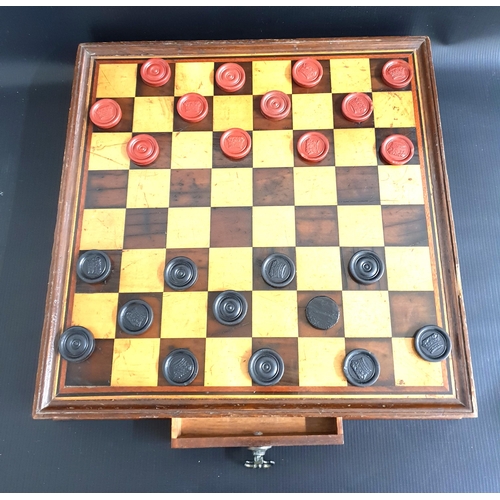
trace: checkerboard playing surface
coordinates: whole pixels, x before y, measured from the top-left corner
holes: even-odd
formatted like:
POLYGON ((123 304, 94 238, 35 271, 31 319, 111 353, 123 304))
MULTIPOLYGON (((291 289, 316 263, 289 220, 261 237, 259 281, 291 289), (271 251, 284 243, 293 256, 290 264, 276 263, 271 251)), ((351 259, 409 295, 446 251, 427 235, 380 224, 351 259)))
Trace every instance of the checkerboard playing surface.
POLYGON ((166 58, 173 75, 163 87, 150 87, 141 79, 140 68, 146 59, 104 59, 96 62, 91 75, 88 108, 103 97, 117 101, 123 114, 119 124, 105 131, 88 121, 81 171, 79 207, 74 223, 74 239, 64 327, 83 326, 95 337, 95 350, 87 360, 76 364, 59 359, 58 395, 112 396, 132 394, 163 396, 167 398, 300 398, 306 396, 318 398, 453 398, 452 356, 437 364, 420 358, 412 343, 416 331, 427 325, 438 325, 448 331, 433 205, 431 199, 432 181, 424 151, 417 77, 401 90, 388 87, 380 76, 383 65, 391 59, 405 60, 413 69, 415 62, 410 54, 362 53, 348 55, 314 55, 324 70, 320 83, 312 88, 300 87, 292 79, 292 68, 297 59, 289 56, 180 59, 166 58), (380 376, 372 386, 359 388, 348 382, 342 368, 347 353, 364 348, 375 355, 380 364, 380 376), (265 387, 255 384, 247 371, 251 355, 260 349, 274 349, 283 359, 285 373, 276 385, 265 387), (197 376, 186 386, 171 385, 162 372, 162 361, 175 349, 188 349, 199 362, 197 376), (249 307, 245 319, 237 325, 223 325, 214 317, 213 304, 218 294, 229 289, 243 294, 249 307), (381 280, 369 285, 358 284, 347 271, 352 256, 361 249, 375 252, 386 266, 381 280), (151 326, 141 335, 130 335, 119 328, 118 310, 130 300, 144 300, 154 313, 151 326), (76 274, 77 259, 88 250, 101 250, 109 256, 112 270, 105 282, 94 284, 83 282, 76 274), (288 256, 296 266, 295 278, 283 288, 270 287, 262 278, 261 267, 267 256, 278 253, 288 256), (339 306, 339 319, 333 327, 324 330, 313 327, 306 318, 305 307, 316 296, 328 296, 339 306), (164 278, 165 266, 176 257, 190 258, 199 272, 195 284, 185 290, 170 289, 164 278), (381 143, 391 134, 402 134, 412 141, 416 153, 406 165, 388 165, 380 156, 381 143), (155 137, 160 149, 158 158, 149 166, 136 165, 127 154, 127 143, 139 133, 155 137), (321 162, 309 163, 298 154, 296 145, 301 134, 315 130, 328 138, 329 152, 321 162), (241 160, 229 159, 220 148, 220 136, 230 128, 241 128, 251 136, 251 152, 241 160), (340 110, 343 98, 353 92, 365 93, 373 100, 373 115, 359 124, 346 119, 340 110), (264 93, 278 90, 290 96, 292 110, 287 118, 273 122, 262 115, 259 105, 264 93), (237 62, 245 70, 246 84, 235 93, 225 92, 215 84, 214 75, 221 63, 237 62), (198 123, 186 122, 177 112, 177 102, 185 93, 200 93, 208 102, 208 115, 198 123))

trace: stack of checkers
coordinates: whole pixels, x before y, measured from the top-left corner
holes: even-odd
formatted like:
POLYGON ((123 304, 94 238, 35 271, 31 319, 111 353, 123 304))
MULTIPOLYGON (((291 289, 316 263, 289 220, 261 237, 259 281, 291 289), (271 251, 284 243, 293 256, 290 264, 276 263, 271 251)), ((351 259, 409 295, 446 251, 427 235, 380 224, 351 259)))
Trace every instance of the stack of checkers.
MULTIPOLYGON (((390 337, 397 304, 409 297, 424 304, 433 304, 433 289, 423 207, 424 201, 416 152, 412 92, 393 92, 410 88, 414 73, 405 60, 387 60, 377 78, 384 92, 334 92, 334 63, 307 58, 293 62, 289 84, 284 86, 279 71, 287 62, 216 64, 215 85, 211 84, 204 63, 170 63, 158 58, 143 63, 131 90, 113 92, 110 79, 117 81, 138 65, 101 65, 100 72, 107 77, 97 81, 97 97, 88 114, 94 126, 79 251, 75 266, 77 281, 71 325, 60 337, 59 348, 63 358, 71 362, 88 362, 95 354, 94 324, 100 339, 115 339, 109 362, 108 373, 92 385, 155 386, 154 374, 134 380, 121 364, 120 356, 130 344, 118 342, 129 338, 172 339, 144 356, 145 342, 138 349, 138 359, 156 361, 167 385, 189 386, 203 372, 201 386, 238 386, 242 376, 227 372, 223 383, 207 365, 217 358, 200 340, 227 339, 222 358, 233 355, 244 360, 245 369, 255 385, 301 385, 298 378, 282 382, 288 366, 280 351, 288 337, 302 336, 297 326, 304 319, 312 330, 303 337, 334 338, 345 332, 345 337, 376 339, 390 337), (410 224, 417 216, 422 243, 392 229, 395 223, 410 224), (374 320, 373 331, 358 332, 361 326, 369 330, 370 322, 364 319, 366 306, 374 314, 379 306, 384 321, 374 320), (238 346, 249 337, 253 339, 251 356, 245 359, 238 346), (408 206, 402 220, 392 207, 408 206), (268 81, 259 81, 259 73, 269 70, 268 81), (407 266, 415 266, 408 274, 408 288, 404 283, 407 266), (88 317, 94 307, 99 320, 88 317), (397 185, 402 175, 410 184, 397 185), (275 89, 268 82, 277 75, 275 89), (391 282, 395 292, 388 301, 391 282)), ((382 371, 377 354, 361 347, 344 352, 342 367, 346 379, 352 386, 367 387, 376 383, 382 371)), ((443 361, 451 352, 450 337, 435 323, 436 311, 413 332, 415 352, 429 362, 443 361)), ((295 352, 295 364, 305 357, 295 352)))

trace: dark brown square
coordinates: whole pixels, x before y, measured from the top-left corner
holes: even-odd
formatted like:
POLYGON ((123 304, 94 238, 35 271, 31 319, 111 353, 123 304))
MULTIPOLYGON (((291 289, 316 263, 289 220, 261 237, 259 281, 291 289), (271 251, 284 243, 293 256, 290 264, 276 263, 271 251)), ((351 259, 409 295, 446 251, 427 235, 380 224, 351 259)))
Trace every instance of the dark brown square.
POLYGON ((293 133, 294 162, 294 167, 303 166, 334 166, 335 164, 334 146, 333 139, 333 130, 328 130, 323 129, 319 130, 294 130, 293 133), (297 150, 297 143, 301 136, 308 132, 317 132, 323 135, 328 139, 329 145, 329 149, 325 159, 319 162, 309 162, 303 159, 299 154, 297 150))
MULTIPOLYGON (((117 293, 119 289, 121 264, 121 257, 122 253, 121 250, 113 250, 97 249, 104 251, 110 259, 111 263, 111 272, 108 278, 104 282, 92 284, 82 281, 76 273, 77 260, 74 264, 76 282, 75 293, 117 293)), ((78 258, 86 252, 87 251, 79 251, 78 258)))
POLYGON ((228 92, 219 88, 216 82, 215 77, 217 71, 219 67, 226 63, 223 62, 217 62, 214 66, 214 95, 220 96, 237 95, 251 95, 253 86, 252 83, 252 62, 237 62, 235 63, 242 67, 245 73, 245 82, 242 88, 235 92, 228 92))
POLYGON ((299 337, 344 337, 344 325, 342 307, 342 292, 338 291, 326 291, 316 292, 312 291, 310 292, 298 292, 298 325, 299 337), (339 318, 336 324, 330 328, 326 330, 319 329, 312 326, 307 319, 306 312, 306 308, 309 302, 317 296, 326 296, 333 300, 339 308, 340 313, 339 318))
POLYGON ((437 318, 434 292, 389 292, 389 298, 391 315, 392 333, 394 337, 413 337, 417 331, 424 326, 437 324, 437 318))
MULTIPOLYGON (((277 290, 277 288, 271 286, 263 279, 261 270, 264 260, 269 256, 277 253, 286 255, 290 258, 296 267, 296 254, 295 247, 253 247, 253 290, 277 290)), ((297 280, 296 276, 289 284, 279 290, 297 290, 297 280)))
POLYGON ((205 338, 189 338, 169 339, 160 339, 160 354, 158 368, 158 386, 171 386, 164 376, 162 370, 163 363, 165 359, 173 350, 180 349, 188 349, 195 357, 198 363, 198 374, 189 386, 204 386, 205 360, 205 338))
POLYGON ((294 183, 293 168, 260 168, 253 170, 253 202, 254 206, 294 206, 294 183))
MULTIPOLYGON (((283 360, 284 366, 284 373, 282 379, 275 386, 299 386, 298 357, 298 338, 294 337, 295 338, 252 338, 252 354, 261 349, 271 349, 278 353, 283 360)), ((258 384, 253 383, 254 386, 258 386, 258 384)))
POLYGON ((85 202, 85 208, 122 208, 126 207, 128 178, 128 171, 124 170, 118 170, 116 171, 92 171, 88 172, 87 186, 85 202))
POLYGON ((393 359, 392 342, 391 338, 376 339, 372 338, 345 338, 345 351, 347 356, 353 349, 363 349, 372 353, 376 358, 380 365, 380 375, 378 379, 373 385, 373 387, 382 386, 387 387, 391 387, 395 386, 394 367, 393 359))
POLYGON ((216 298, 222 292, 208 292, 208 299, 207 330, 207 337, 224 337, 228 338, 237 337, 252 337, 252 294, 251 290, 246 292, 240 292, 246 299, 248 306, 247 314, 241 323, 231 326, 225 325, 218 322, 213 312, 213 305, 216 298))
POLYGON ((380 205, 380 195, 378 169, 377 167, 340 167, 336 169, 337 193, 337 200, 339 205, 380 205))
MULTIPOLYGON (((367 120, 363 122, 358 123, 350 121, 343 115, 342 110, 342 102, 345 97, 350 94, 345 93, 341 94, 333 94, 334 123, 334 128, 374 128, 374 117, 373 112, 367 120)), ((372 98, 372 93, 365 93, 368 97, 372 98)))
POLYGON ((392 206, 382 206, 382 216, 384 232, 384 239, 387 246, 395 245, 408 246, 428 246, 428 240, 427 223, 424 205, 396 205, 392 206))
POLYGON ((211 198, 211 169, 171 169, 170 195, 170 199, 169 203, 170 207, 206 207, 210 206, 211 198))
POLYGON ((296 233, 296 238, 297 246, 338 246, 339 242, 337 208, 336 206, 311 206, 309 207, 295 207, 296 233))
POLYGON ((174 96, 175 69, 175 63, 170 61, 166 61, 169 65, 171 72, 170 78, 167 83, 159 87, 153 87, 146 84, 142 79, 140 72, 142 64, 138 64, 137 76, 136 91, 136 96, 142 97, 145 96, 174 96))
MULTIPOLYGON (((370 61, 370 69, 371 75, 372 91, 406 91, 411 90, 414 80, 409 84, 405 87, 401 89, 394 89, 390 87, 385 84, 382 78, 382 69, 385 64, 392 59, 388 58, 371 58, 370 61)), ((398 57, 394 59, 400 59, 406 62, 410 62, 407 57, 398 57)))
POLYGON ((254 130, 289 130, 293 128, 292 121, 292 112, 291 95, 287 95, 290 99, 290 112, 287 117, 281 120, 271 120, 264 116, 261 111, 260 104, 263 96, 257 95, 253 97, 253 126, 254 130))
POLYGON ((211 247, 252 247, 252 207, 219 207, 211 209, 211 247))
MULTIPOLYGON (((315 87, 309 88, 302 87, 296 84, 292 77, 292 93, 295 94, 327 93, 331 93, 330 65, 330 60, 318 60, 323 69, 323 75, 319 83, 315 87)), ((292 60, 292 69, 294 65, 298 60, 292 60)))
POLYGON ((132 293, 120 293, 118 299, 118 310, 117 315, 116 338, 160 338, 161 322, 162 300, 162 293, 140 293, 136 294, 132 293), (118 318, 120 309, 128 302, 132 300, 138 300, 136 299, 142 300, 149 304, 153 311, 153 320, 151 326, 143 333, 139 335, 131 335, 126 333, 121 330, 118 324, 118 318))
POLYGON ((133 249, 164 248, 166 243, 167 215, 168 209, 164 208, 142 209, 132 209, 128 208, 126 212, 124 240, 124 249, 133 249))
POLYGON ((369 250, 375 252, 380 258, 385 265, 385 254, 384 247, 365 247, 361 248, 343 247, 341 249, 341 260, 342 286, 343 290, 388 290, 387 272, 385 270, 379 281, 369 285, 357 283, 352 277, 349 272, 349 263, 354 254, 362 250, 369 250))
MULTIPOLYGON (((167 264, 173 259, 177 257, 186 257, 193 261, 197 268, 198 276, 197 281, 185 291, 208 291, 208 268, 209 248, 204 248, 202 249, 167 249, 166 254, 166 262, 167 264)), ((172 290, 165 282, 164 291, 166 292, 171 291, 175 291, 178 293, 182 293, 182 291, 172 290)))
MULTIPOLYGON (((132 132, 133 114, 134 102, 134 98, 113 98, 119 105, 121 109, 122 113, 122 117, 120 121, 116 126, 109 129, 103 129, 92 124, 92 128, 93 132, 132 132)), ((101 99, 96 99, 93 104, 101 99)))
POLYGON ((202 120, 198 122, 194 123, 188 122, 181 118, 181 117, 177 111, 177 104, 179 100, 182 96, 174 97, 174 119, 173 128, 174 132, 199 131, 213 131, 213 96, 203 96, 206 98, 208 105, 208 113, 206 117, 202 120))
MULTIPOLYGON (((253 145, 248 155, 241 159, 233 159, 228 157, 223 153, 220 145, 220 141, 221 137, 224 132, 213 132, 213 147, 212 168, 253 168, 253 145)), ((247 131, 251 138, 253 137, 252 131, 247 131)))
POLYGON ((410 139, 414 146, 414 154, 410 161, 407 162, 407 164, 412 165, 417 165, 420 163, 417 139, 416 132, 415 128, 410 127, 408 128, 375 128, 376 136, 377 160, 379 165, 383 165, 388 163, 380 156, 380 148, 382 143, 385 139, 391 135, 399 134, 404 136, 410 139))
MULTIPOLYGON (((157 159, 149 165, 145 166, 138 165, 132 161, 130 163, 130 169, 169 169, 171 165, 172 133, 168 132, 160 132, 158 133, 150 133, 146 134, 149 135, 156 139, 159 147, 159 154, 157 159)), ((138 134, 133 134, 133 136, 140 135, 138 134)))
POLYGON ((86 360, 79 363, 67 363, 65 387, 80 386, 110 386, 111 382, 111 375, 113 356, 114 343, 113 339, 96 339, 94 353, 86 360))

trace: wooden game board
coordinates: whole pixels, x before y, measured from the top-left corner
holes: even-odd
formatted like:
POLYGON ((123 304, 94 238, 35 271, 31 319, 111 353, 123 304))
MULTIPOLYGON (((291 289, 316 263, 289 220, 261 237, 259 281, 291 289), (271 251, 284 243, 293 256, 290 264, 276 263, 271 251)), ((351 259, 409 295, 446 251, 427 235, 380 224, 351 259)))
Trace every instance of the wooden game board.
POLYGON ((429 41, 423 37, 398 38, 84 44, 78 49, 56 231, 33 414, 35 418, 119 418, 226 417, 453 418, 476 416, 476 407, 434 76, 429 41), (382 365, 379 380, 369 388, 349 385, 341 369, 346 354, 359 347, 374 353, 382 365), (416 330, 429 323, 441 326, 452 338, 452 356, 434 364, 419 358, 412 343, 416 330), (96 350, 86 362, 68 363, 58 355, 57 340, 63 331, 73 325, 88 327, 96 339, 96 350), (268 387, 253 384, 247 369, 249 357, 260 348, 272 348, 282 355, 286 373, 278 384, 268 387), (169 385, 161 373, 161 361, 175 348, 189 349, 199 360, 199 373, 189 386, 169 385), (143 299, 155 312, 152 326, 141 336, 126 335, 117 325, 117 311, 129 299, 143 299), (216 296, 223 290, 241 291, 250 306, 245 320, 238 326, 226 327, 215 320, 211 307, 216 296), (358 249, 374 250, 385 263, 386 271, 381 281, 369 286, 357 284, 346 271, 350 259, 358 249), (75 268, 79 255, 94 248, 108 252, 113 270, 107 281, 93 286, 78 279, 75 268), (296 262, 296 278, 282 290, 271 287, 262 280, 260 267, 267 254, 281 252, 296 262), (178 255, 191 258, 198 265, 199 279, 189 290, 178 291, 167 287, 163 274, 167 262, 178 255), (316 330, 306 320, 304 310, 309 300, 321 294, 333 298, 340 308, 340 321, 328 330, 316 330), (409 137, 415 146, 415 157, 406 165, 387 165, 378 154, 382 141, 393 132, 409 137), (126 143, 138 132, 157 138, 161 154, 153 164, 143 168, 131 162, 126 153, 126 143), (329 138, 329 155, 316 165, 308 164, 297 154, 296 141, 303 132, 320 131, 329 138), (374 102, 372 119, 359 125, 345 120, 339 108, 344 95, 353 92, 367 93, 374 102), (87 117, 92 104, 103 97, 116 100, 124 112, 121 122, 109 131, 96 128, 87 117), (252 138, 252 152, 242 160, 229 160, 219 146, 221 133, 234 126, 246 130, 252 138), (308 56, 319 60, 325 73, 318 87, 306 90, 292 82, 291 67, 297 59, 308 56), (263 93, 277 89, 291 96, 292 114, 285 120, 273 122, 263 117, 258 106, 263 93), (214 85, 214 71, 224 62, 237 62, 246 70, 246 86, 232 95, 214 85), (189 92, 201 93, 210 105, 205 120, 194 124, 183 121, 176 111, 177 99, 189 92), (384 63, 395 58, 409 62, 415 75, 408 87, 394 91, 379 76, 384 63), (157 88, 146 86, 139 75, 140 65, 153 56, 167 60, 173 73, 167 85, 157 88))

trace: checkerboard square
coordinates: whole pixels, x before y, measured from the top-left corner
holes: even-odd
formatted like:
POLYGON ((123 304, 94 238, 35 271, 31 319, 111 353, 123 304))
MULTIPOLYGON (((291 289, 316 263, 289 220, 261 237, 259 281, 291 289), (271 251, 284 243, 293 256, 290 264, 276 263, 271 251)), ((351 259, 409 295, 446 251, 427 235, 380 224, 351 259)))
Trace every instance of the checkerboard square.
POLYGON ((338 205, 376 205, 380 204, 378 167, 343 167, 336 170, 337 189, 338 205))
POLYGON ((151 209, 127 209, 126 214, 124 241, 123 247, 132 249, 135 248, 165 248, 166 240, 167 215, 168 209, 164 208, 155 208, 151 209))
POLYGON ((175 207, 191 207, 210 206, 211 198, 211 169, 176 169, 171 170, 170 193, 170 206, 175 207))
POLYGON ((165 253, 165 249, 124 249, 122 255, 120 285, 119 290, 121 293, 134 292, 163 292, 164 286, 165 253))
POLYGON ((132 133, 93 133, 91 139, 90 150, 88 164, 88 170, 125 170, 129 168, 130 164, 130 160, 127 154, 126 148, 128 143, 132 137, 132 133))
POLYGON ((253 131, 253 167, 294 167, 294 161, 293 136, 293 130, 278 130, 274 131, 253 131))
POLYGON ((161 338, 176 338, 180 337, 191 338, 206 338, 207 301, 208 297, 208 292, 192 291, 187 290, 180 293, 176 291, 163 293, 161 331, 161 338))
POLYGON ((389 290, 394 291, 434 291, 433 277, 429 247, 385 247, 386 263, 389 290))
POLYGON ((85 208, 125 208, 126 204, 128 175, 127 171, 92 171, 88 173, 85 203, 85 208))
POLYGON ((233 95, 231 96, 215 96, 213 100, 213 131, 225 131, 232 128, 239 128, 245 130, 253 130, 253 99, 251 95, 233 95))
POLYGON ((436 325, 438 322, 435 301, 435 297, 433 292, 389 292, 392 328, 393 336, 402 337, 414 337, 415 333, 422 327, 426 325, 436 325))
POLYGON ((296 94, 292 95, 293 128, 297 130, 324 129, 333 129, 333 123, 332 97, 329 92, 322 94, 296 94))
POLYGON ((318 167, 309 166, 305 167, 296 167, 293 171, 294 175, 295 203, 296 206, 325 206, 337 204, 337 195, 336 172, 335 167, 318 167))
POLYGON ((123 241, 126 209, 85 209, 83 212, 81 236, 80 237, 80 250, 103 249, 111 250, 123 248, 123 241))
POLYGON ((135 97, 133 124, 133 132, 141 133, 158 132, 172 132, 173 128, 174 98, 171 96, 153 96, 149 97, 135 97))
POLYGON ((384 229, 384 234, 385 244, 389 246, 428 246, 428 233, 426 219, 425 209, 424 205, 391 205, 382 207, 382 214, 384 229))
POLYGON ((252 353, 252 338, 206 338, 205 363, 205 386, 212 387, 245 387, 249 387, 253 384, 248 373, 248 362, 252 353))
POLYGON ((252 290, 252 268, 253 256, 251 247, 232 248, 209 248, 209 273, 208 288, 212 291, 237 290, 237 291, 252 290))
POLYGON ((375 92, 372 97, 374 105, 374 113, 375 127, 379 128, 402 127, 415 127, 415 116, 413 100, 413 95, 411 91, 401 91, 399 92, 375 92))
POLYGON ((298 337, 297 292, 292 290, 265 291, 253 291, 252 296, 253 314, 252 318, 253 328, 252 337, 298 337))
POLYGON ((253 87, 253 91, 254 95, 262 95, 272 90, 277 90, 288 94, 292 94, 291 61, 289 60, 275 60, 273 61, 254 61, 252 69, 253 87))
POLYGON ((129 174, 127 196, 127 208, 165 208, 169 206, 169 199, 171 171, 168 169, 154 169, 150 170, 130 170, 129 174))
POLYGON ((111 378, 111 386, 118 387, 152 387, 157 385, 158 377, 158 370, 160 339, 140 338, 142 339, 116 339, 114 343, 113 362, 111 378))
POLYGON ((342 290, 340 259, 340 252, 338 247, 296 247, 297 263, 297 286, 298 290, 342 290))
POLYGON ((337 207, 333 206, 319 206, 307 207, 295 207, 296 229, 296 240, 297 246, 314 246, 318 247, 325 246, 338 246, 339 242, 338 231, 337 207))
POLYGON ((109 64, 101 63, 98 67, 98 80, 96 94, 96 98, 108 98, 135 97, 136 85, 137 64, 109 64))
POLYGON ((253 208, 253 246, 257 247, 294 246, 296 241, 295 226, 295 207, 291 206, 258 206, 253 208))
POLYGON ((115 338, 118 298, 118 294, 114 293, 102 293, 98 294, 82 293, 75 293, 71 318, 71 325, 79 326, 83 325, 92 332, 94 338, 98 339, 111 338, 115 338))
POLYGON ((374 337, 391 337, 391 324, 388 291, 343 291, 343 307, 344 317, 345 337, 369 338, 374 337))
POLYGON ((341 58, 330 60, 331 83, 332 93, 372 92, 370 69, 370 63, 368 58, 341 58))
POLYGON ((214 93, 214 62, 183 62, 175 64, 175 83, 174 90, 175 96, 182 96, 187 93, 197 93, 206 96, 212 96, 214 93))
POLYGON ((233 207, 252 206, 253 196, 253 183, 252 170, 247 168, 233 168, 229 169, 212 169, 211 200, 211 207, 233 207))
POLYGON ((341 246, 351 247, 378 246, 384 246, 384 238, 381 208, 379 205, 343 206, 338 205, 339 242, 341 246))
POLYGON ((219 207, 211 209, 210 247, 252 247, 252 207, 219 207))
POLYGON ((209 207, 196 207, 182 208, 174 207, 169 209, 167 228, 167 248, 208 248, 210 245, 210 216, 211 212, 209 207))
POLYGON ((409 205, 414 204, 423 205, 424 203, 422 180, 420 166, 418 165, 379 165, 380 200, 382 205, 409 205))
POLYGON ((334 137, 335 157, 335 166, 373 166, 377 165, 377 157, 376 146, 375 129, 366 128, 368 129, 335 129, 334 137))
POLYGON ((172 135, 172 159, 171 168, 176 169, 187 168, 185 169, 206 168, 212 168, 212 145, 213 141, 212 132, 177 132, 172 135))
POLYGON ((273 169, 253 169, 253 205, 257 206, 284 205, 294 205, 294 177, 292 168, 277 168, 273 169))

